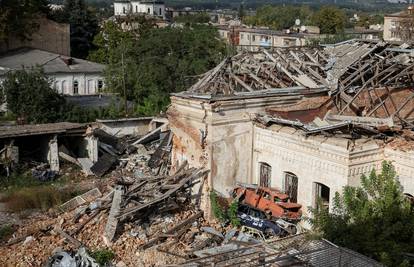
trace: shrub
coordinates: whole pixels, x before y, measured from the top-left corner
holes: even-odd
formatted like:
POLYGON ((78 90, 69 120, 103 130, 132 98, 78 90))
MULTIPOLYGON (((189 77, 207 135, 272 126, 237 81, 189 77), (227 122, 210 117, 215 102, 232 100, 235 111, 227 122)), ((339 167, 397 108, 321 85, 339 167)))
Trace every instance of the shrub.
POLYGON ((226 215, 222 207, 219 203, 217 194, 213 191, 211 191, 210 194, 211 207, 214 215, 216 219, 217 219, 221 222, 225 222, 226 218, 226 215))
POLYGON ((4 241, 14 233, 14 229, 13 229, 12 225, 7 224, 0 227, 0 242, 4 241))
POLYGON ((104 266, 109 263, 114 259, 115 255, 111 250, 105 249, 101 249, 91 253, 91 255, 97 262, 100 266, 104 266))
POLYGON ((220 203, 219 198, 216 193, 217 192, 212 191, 210 194, 210 198, 212 210, 214 215, 219 221, 223 223, 227 223, 230 222, 230 224, 236 227, 240 226, 240 221, 238 217, 237 216, 238 203, 237 201, 233 201, 227 208, 226 205, 220 203))
POLYGON ((241 225, 240 219, 237 216, 238 202, 234 200, 233 200, 229 207, 227 211, 227 216, 230 221, 231 225, 232 225, 235 227, 237 227, 241 225))

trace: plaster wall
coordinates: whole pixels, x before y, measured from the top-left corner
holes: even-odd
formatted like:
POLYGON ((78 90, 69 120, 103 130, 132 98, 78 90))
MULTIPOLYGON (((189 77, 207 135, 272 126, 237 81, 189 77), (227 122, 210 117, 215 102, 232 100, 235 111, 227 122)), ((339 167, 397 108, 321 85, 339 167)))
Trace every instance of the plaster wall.
POLYGON ((298 134, 296 129, 285 127, 279 127, 275 130, 265 129, 255 126, 254 129, 254 143, 252 177, 251 183, 259 184, 260 170, 260 162, 269 164, 272 168, 271 175, 271 186, 284 190, 284 183, 285 173, 288 172, 295 174, 298 178, 298 197, 297 202, 303 205, 303 213, 308 215, 307 207, 314 206, 315 182, 324 184, 330 188, 330 203, 334 196, 333 192, 340 191, 342 187, 348 183, 348 173, 347 164, 349 159, 349 155, 347 149, 348 143, 342 140, 328 140, 324 138, 315 137, 311 138, 306 138, 298 134))
POLYGON ((152 129, 150 124, 153 118, 144 118, 142 119, 131 120, 105 121, 99 122, 102 129, 106 132, 116 136, 120 137, 128 135, 135 135, 142 136, 146 134, 152 129))
POLYGON ((384 148, 384 155, 386 159, 392 161, 396 169, 398 176, 400 182, 403 187, 405 193, 412 195, 414 195, 414 151, 407 151, 407 152, 395 150, 388 148, 384 148))
POLYGON ((251 114, 262 112, 269 107, 275 107, 292 100, 292 97, 275 97, 269 96, 265 98, 240 99, 209 101, 197 99, 171 97, 171 105, 167 113, 171 129, 174 133, 172 157, 173 166, 178 166, 182 161, 187 160, 191 166, 198 167, 202 166, 210 170, 208 185, 225 196, 229 196, 229 192, 233 189, 237 182, 248 183, 251 179, 252 154, 253 140, 253 126, 251 114))
POLYGON ((57 73, 55 74, 48 74, 49 78, 52 82, 53 88, 59 93, 66 95, 76 95, 74 91, 74 82, 78 80, 78 95, 93 95, 99 93, 100 89, 98 87, 100 81, 104 87, 104 79, 102 75, 98 73, 94 74, 74 73, 75 74, 69 73, 57 73))
POLYGON ((382 160, 393 160, 401 184, 404 188, 404 192, 413 195, 414 191, 414 152, 405 152, 381 147, 374 141, 367 139, 358 140, 354 143, 346 139, 340 138, 316 136, 308 137, 303 136, 300 131, 293 128, 275 125, 265 129, 254 125, 253 144, 252 183, 259 184, 260 176, 260 162, 267 163, 272 167, 271 178, 271 186, 284 190, 284 180, 286 171, 295 174, 298 178, 298 203, 303 204, 303 213, 309 216, 308 207, 315 207, 315 182, 324 184, 330 188, 330 203, 332 203, 335 192, 342 192, 343 187, 347 185, 359 187, 361 174, 369 175, 373 168, 380 172, 382 160))
POLYGON ((125 16, 130 13, 132 8, 131 3, 127 2, 115 2, 114 5, 114 12, 115 16, 125 16))

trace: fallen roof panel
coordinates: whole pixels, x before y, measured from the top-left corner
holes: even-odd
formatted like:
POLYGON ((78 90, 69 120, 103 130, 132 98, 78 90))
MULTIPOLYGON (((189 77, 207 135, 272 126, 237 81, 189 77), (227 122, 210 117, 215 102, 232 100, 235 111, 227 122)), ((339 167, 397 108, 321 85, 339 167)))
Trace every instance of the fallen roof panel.
POLYGON ((13 137, 28 136, 49 134, 53 134, 64 133, 70 130, 82 129, 86 129, 87 125, 85 124, 74 123, 64 122, 60 122, 61 123, 37 124, 15 125, 9 126, 0 126, 0 138, 8 138, 13 137))

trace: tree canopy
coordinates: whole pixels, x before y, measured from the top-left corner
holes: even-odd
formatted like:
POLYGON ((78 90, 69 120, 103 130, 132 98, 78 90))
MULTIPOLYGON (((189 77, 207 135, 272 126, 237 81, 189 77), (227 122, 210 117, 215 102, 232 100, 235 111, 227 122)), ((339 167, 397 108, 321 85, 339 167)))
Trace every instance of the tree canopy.
POLYGON ((255 16, 248 16, 243 19, 243 22, 247 24, 254 25, 267 26, 272 28, 276 30, 288 29, 295 25, 296 19, 300 19, 303 24, 307 24, 312 14, 312 10, 306 6, 293 6, 289 5, 283 6, 273 6, 267 5, 257 9, 255 16))
POLYGON ((33 32, 38 26, 35 21, 35 18, 40 15, 47 15, 49 11, 48 4, 48 0, 0 0, 0 41, 6 41, 7 43, 9 37, 13 36, 24 40, 30 37, 33 32))
POLYGON ((0 87, 0 91, 4 92, 5 98, 7 101, 8 110, 12 112, 17 117, 27 122, 38 123, 53 122, 59 120, 63 108, 65 104, 65 99, 54 90, 50 86, 48 79, 41 69, 33 68, 28 71, 22 70, 8 73, 0 87))
POLYGON ((383 162, 382 171, 378 175, 374 169, 368 177, 364 175, 361 178, 361 187, 345 186, 342 194, 336 193, 334 200, 332 213, 322 208, 312 209, 313 217, 311 221, 314 230, 325 238, 337 244, 359 252, 380 261, 388 266, 413 266, 403 257, 408 253, 414 253, 414 214, 412 205, 403 194, 402 188, 396 177, 395 167, 389 162, 383 162))
POLYGON ((135 112, 141 115, 153 115, 165 109, 169 102, 169 94, 187 89, 193 81, 192 77, 203 73, 212 68, 222 60, 226 52, 225 44, 219 38, 217 29, 206 25, 189 25, 181 27, 160 29, 148 26, 142 26, 138 33, 122 31, 119 25, 113 22, 107 22, 102 31, 95 39, 94 44, 99 48, 91 54, 90 58, 108 64, 104 74, 108 90, 112 92, 124 95, 124 84, 128 99, 136 104, 135 112))
POLYGON ((99 29, 98 20, 96 12, 89 6, 85 4, 85 0, 65 0, 63 10, 58 10, 53 13, 53 19, 61 23, 66 23, 70 24, 70 34, 71 56, 79 58, 86 58, 93 47, 93 40, 99 29))
POLYGON ((344 12, 337 7, 329 6, 324 6, 317 12, 312 16, 311 21, 312 23, 320 28, 322 34, 338 34, 343 32, 345 28, 346 22, 346 16, 344 12))
POLYGON ((189 24, 208 23, 210 20, 210 16, 207 14, 209 13, 200 13, 196 14, 193 14, 180 16, 174 19, 176 21, 174 22, 189 24))

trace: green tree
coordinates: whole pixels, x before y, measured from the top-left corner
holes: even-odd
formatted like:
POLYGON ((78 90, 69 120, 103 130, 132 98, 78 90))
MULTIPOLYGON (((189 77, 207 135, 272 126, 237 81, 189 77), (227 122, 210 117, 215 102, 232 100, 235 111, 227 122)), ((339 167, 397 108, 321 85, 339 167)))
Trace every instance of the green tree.
POLYGON ((6 97, 8 110, 18 117, 27 122, 34 123, 40 123, 53 122, 57 121, 61 118, 63 109, 65 108, 65 99, 49 86, 50 84, 47 78, 41 69, 34 68, 29 70, 21 70, 8 73, 0 88, 4 93, 6 97))
POLYGON ((305 6, 292 6, 288 5, 284 6, 274 6, 266 5, 258 9, 255 16, 246 17, 244 21, 246 24, 262 26, 267 26, 277 30, 288 29, 295 25, 296 19, 300 19, 303 25, 308 23, 312 13, 309 7, 305 6))
POLYGON ((48 4, 47 0, 0 0, 0 41, 4 41, 7 45, 11 36, 16 37, 22 40, 30 38, 31 34, 36 30, 38 26, 35 19, 39 16, 43 15, 47 15, 49 11, 47 4, 48 4))
POLYGON ((186 15, 180 16, 175 19, 175 21, 179 23, 183 23, 189 25, 193 24, 208 23, 210 20, 210 16, 207 14, 209 13, 197 13, 199 14, 186 15))
POLYGON ((182 91, 188 88, 193 81, 192 77, 203 73, 210 69, 220 62, 225 54, 225 44, 219 40, 218 33, 215 28, 205 25, 193 25, 192 27, 176 28, 153 29, 141 37, 136 47, 137 63, 136 75, 134 89, 134 98, 138 105, 138 111, 147 115, 151 113, 157 113, 165 108, 169 102, 169 94, 182 91), (148 106, 152 112, 148 112, 148 106), (147 108, 142 111, 142 107, 147 108))
POLYGON ((70 32, 71 54, 73 57, 82 58, 88 57, 89 51, 93 49, 93 41, 94 37, 98 32, 98 22, 96 12, 90 7, 85 4, 85 0, 65 0, 64 6, 63 10, 59 10, 54 12, 52 16, 54 20, 62 23, 66 23, 70 24, 70 32))
POLYGON ((390 162, 383 162, 380 175, 373 170, 367 178, 364 174, 361 178, 361 187, 345 186, 342 194, 336 193, 334 200, 333 213, 329 213, 326 209, 319 208, 311 210, 313 214, 311 221, 314 230, 325 238, 337 244, 359 252, 380 261, 389 266, 408 266, 408 261, 403 259, 404 253, 414 253, 414 215, 412 206, 403 193, 402 188, 396 177, 395 169, 390 162))
POLYGON ((204 73, 220 62, 225 55, 226 51, 225 45, 219 38, 217 30, 211 26, 195 24, 181 28, 153 28, 151 23, 142 23, 137 31, 124 32, 116 23, 108 22, 94 40, 98 49, 89 55, 91 59, 108 64, 104 73, 108 91, 124 95, 124 84, 128 100, 133 101, 136 105, 136 112, 140 115, 152 115, 164 110, 169 103, 169 94, 187 89, 194 80, 194 76, 204 73))
POLYGON ((320 28, 322 34, 338 34, 343 32, 345 27, 346 21, 346 16, 344 12, 337 7, 329 6, 324 6, 317 12, 313 15, 311 19, 312 23, 320 28))

